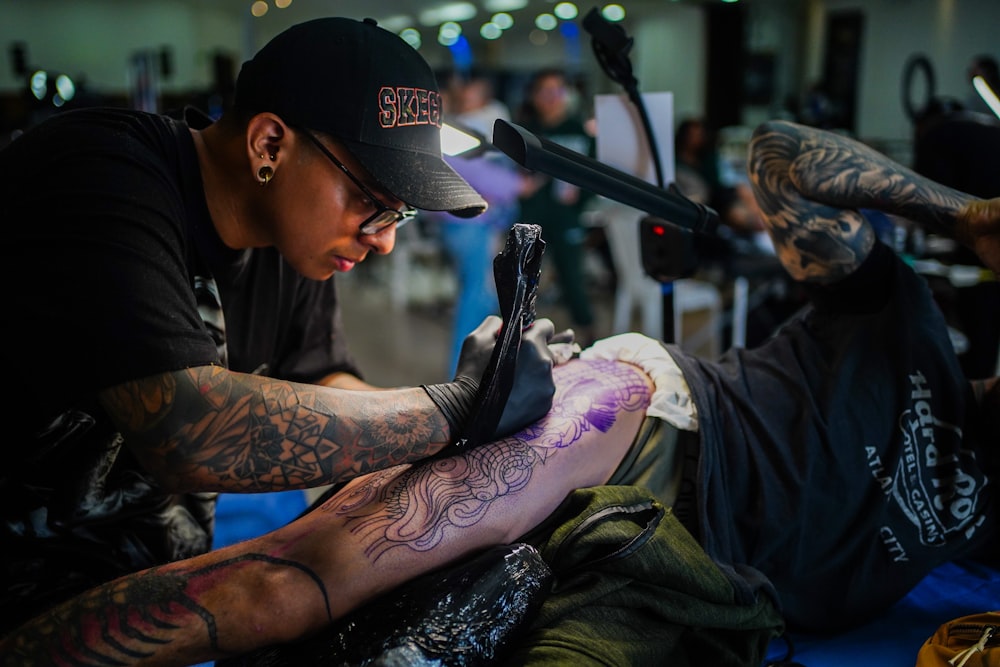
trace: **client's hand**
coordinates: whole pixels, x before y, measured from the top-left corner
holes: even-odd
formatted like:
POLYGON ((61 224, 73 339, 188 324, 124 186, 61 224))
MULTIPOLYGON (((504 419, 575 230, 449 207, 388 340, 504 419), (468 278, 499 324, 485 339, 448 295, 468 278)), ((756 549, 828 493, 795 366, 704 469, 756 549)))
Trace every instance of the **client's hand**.
POLYGON ((960 211, 956 223, 955 238, 973 250, 984 264, 1000 277, 1000 197, 987 200, 977 200, 968 204, 960 211))

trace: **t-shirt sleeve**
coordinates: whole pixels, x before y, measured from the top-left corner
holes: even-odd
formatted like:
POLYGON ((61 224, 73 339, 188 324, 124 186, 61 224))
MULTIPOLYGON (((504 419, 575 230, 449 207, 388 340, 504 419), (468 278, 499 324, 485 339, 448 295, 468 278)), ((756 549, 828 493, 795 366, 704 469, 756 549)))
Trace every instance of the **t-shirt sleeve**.
POLYGON ((197 312, 186 262, 183 201, 170 168, 156 153, 171 151, 168 135, 124 118, 111 118, 84 128, 56 125, 9 159, 25 159, 24 169, 7 202, 5 222, 18 228, 12 244, 16 252, 12 262, 2 269, 11 312, 17 313, 18 328, 7 356, 13 370, 39 396, 62 407, 96 391, 127 380, 218 360, 216 349, 197 312))

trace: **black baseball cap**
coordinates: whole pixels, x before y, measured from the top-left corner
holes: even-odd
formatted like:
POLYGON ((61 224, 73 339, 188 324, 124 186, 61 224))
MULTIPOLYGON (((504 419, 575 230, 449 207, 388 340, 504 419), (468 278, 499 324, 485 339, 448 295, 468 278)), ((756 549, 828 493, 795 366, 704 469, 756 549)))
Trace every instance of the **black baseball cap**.
POLYGON ((234 108, 250 113, 274 112, 287 123, 328 134, 343 143, 383 188, 411 207, 433 211, 447 211, 462 217, 472 217, 486 210, 486 201, 443 160, 440 145, 440 129, 443 115, 442 100, 436 79, 425 59, 400 37, 378 26, 373 19, 356 20, 339 16, 311 20, 292 26, 269 41, 252 59, 244 63, 236 81, 234 108))

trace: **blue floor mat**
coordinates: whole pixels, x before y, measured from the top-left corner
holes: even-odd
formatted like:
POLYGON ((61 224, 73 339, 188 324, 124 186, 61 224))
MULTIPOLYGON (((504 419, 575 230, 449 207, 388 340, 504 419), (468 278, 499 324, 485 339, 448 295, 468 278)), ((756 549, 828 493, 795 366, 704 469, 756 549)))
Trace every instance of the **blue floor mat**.
MULTIPOLYGON (((859 628, 830 637, 791 634, 794 650, 794 661, 806 667, 914 667, 919 648, 942 624, 954 618, 974 613, 1000 610, 1000 570, 969 561, 944 564, 933 571, 908 595, 879 617, 859 628)), ((768 655, 768 663, 785 655, 787 647, 783 640, 775 640, 768 655)))

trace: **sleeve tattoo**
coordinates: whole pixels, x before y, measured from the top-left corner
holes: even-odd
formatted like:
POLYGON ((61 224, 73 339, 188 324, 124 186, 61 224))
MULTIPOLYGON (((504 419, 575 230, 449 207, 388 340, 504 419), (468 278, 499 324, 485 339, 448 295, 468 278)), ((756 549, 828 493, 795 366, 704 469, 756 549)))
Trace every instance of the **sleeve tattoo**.
MULTIPOLYGON (((389 550, 398 547, 424 553, 441 543, 445 530, 474 528, 498 499, 514 495, 528 485, 535 471, 588 434, 609 432, 620 412, 645 410, 651 389, 638 368, 622 363, 595 361, 565 364, 555 369, 557 388, 553 411, 539 422, 515 435, 450 458, 415 464, 404 464, 375 474, 331 497, 318 511, 359 538, 366 557, 375 562, 389 550)), ((224 638, 219 637, 217 616, 209 610, 211 590, 223 586, 240 570, 263 567, 294 571, 309 580, 332 622, 329 585, 316 571, 303 563, 269 554, 249 552, 201 566, 183 561, 129 575, 86 592, 31 621, 5 640, 4 651, 0 651, 0 664, 9 665, 43 662, 71 665, 123 665, 169 650, 170 644, 195 633, 214 655, 226 650, 224 638)))
POLYGON ((826 281, 843 278, 860 265, 874 242, 874 233, 860 209, 876 209, 954 233, 955 213, 970 197, 928 180, 859 141, 833 133, 785 122, 770 122, 760 125, 753 138, 749 168, 753 189, 782 262, 796 279, 826 281))
MULTIPOLYGON (((243 383, 244 376, 214 367, 201 367, 123 384, 108 393, 107 408, 129 432, 128 440, 139 443, 148 466, 179 478, 198 478, 200 490, 255 492, 301 488, 331 483, 432 454, 447 442, 443 420, 429 403, 422 407, 414 398, 418 393, 401 394, 390 400, 385 393, 378 398, 393 401, 391 418, 381 418, 361 402, 348 409, 328 402, 329 389, 314 386, 253 377, 251 387, 243 383), (166 424, 184 424, 173 431, 166 424), (356 415, 352 419, 338 413, 356 415)), ((345 392, 343 400, 354 400, 345 392)))

